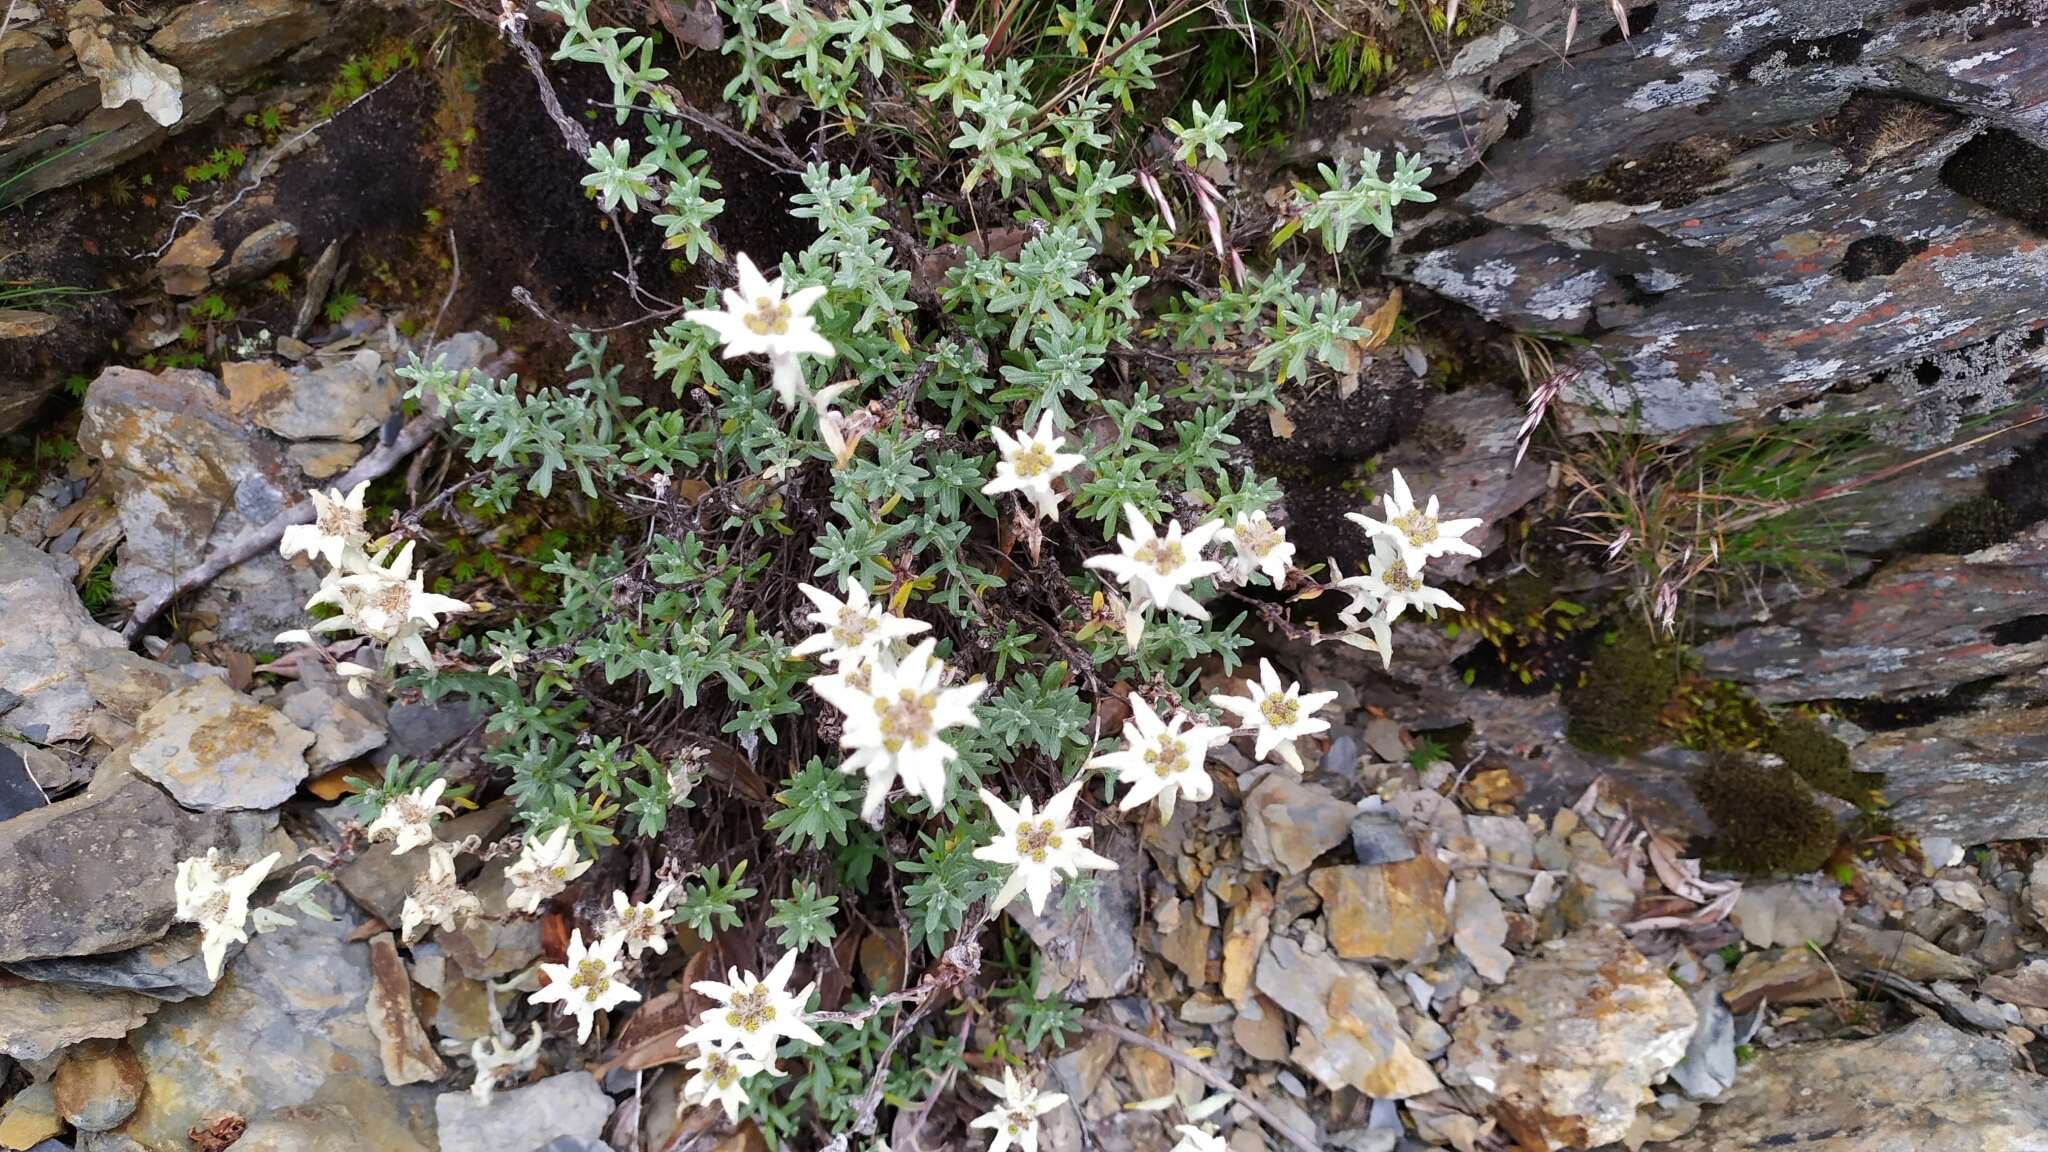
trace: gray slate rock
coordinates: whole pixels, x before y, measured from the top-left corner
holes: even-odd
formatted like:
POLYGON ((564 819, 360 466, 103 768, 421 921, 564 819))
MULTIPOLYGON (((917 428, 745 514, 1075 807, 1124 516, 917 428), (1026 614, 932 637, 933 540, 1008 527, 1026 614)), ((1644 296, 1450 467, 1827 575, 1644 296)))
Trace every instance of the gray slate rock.
POLYGON ((384 728, 363 712, 332 683, 312 684, 303 682, 282 694, 281 706, 286 717, 313 735, 313 743, 308 759, 313 771, 321 771, 354 759, 384 745, 387 738, 384 728))
POLYGON ((1036 994, 1042 998, 1064 993, 1069 999, 1098 1000, 1125 994, 1133 988, 1143 964, 1135 942, 1140 896, 1148 859, 1130 835, 1104 828, 1092 846, 1119 865, 1115 871, 1099 874, 1099 883, 1089 898, 1071 911, 1065 911, 1057 893, 1046 903, 1044 916, 1034 915, 1027 901, 1013 901, 1005 911, 1027 933, 1044 961, 1036 994))
POLYGON ((237 244, 222 274, 222 279, 229 284, 240 283, 263 275, 295 256, 298 244, 298 228, 289 221, 276 221, 252 232, 237 244))
POLYGON ((135 736, 129 748, 133 771, 166 787, 183 806, 200 811, 273 808, 291 797, 309 772, 305 754, 315 741, 314 735, 290 722, 285 716, 210 677, 191 684, 158 701, 137 719, 135 736))
POLYGON ((1851 750, 1855 769, 1885 774, 1883 793, 1892 804, 1890 811, 1903 828, 1920 836, 1944 836, 1966 846, 1996 841, 2048 838, 2048 708, 1988 711, 1944 719, 1921 727, 1879 734, 1851 750))
POLYGON ((131 1037, 149 1080, 142 1104, 122 1131, 152 1150, 185 1149, 185 1132, 209 1117, 232 1111, 249 1120, 249 1131, 235 1148, 280 1152, 430 1152, 435 1146, 432 1091, 421 1087, 394 1088, 384 1083, 376 1041, 364 1015, 372 983, 365 945, 348 940, 361 921, 338 897, 328 896, 326 905, 338 916, 332 923, 303 919, 297 928, 255 936, 212 995, 165 1006, 131 1037))
POLYGON ((23 1062, 42 1060, 65 1048, 85 1040, 119 1038, 141 1025, 160 1002, 132 993, 98 991, 48 984, 27 984, 0 988, 0 1053, 23 1062))
MULTIPOLYGON (((132 992, 158 1001, 175 1002, 210 993, 218 982, 207 977, 198 927, 179 925, 161 939, 132 949, 102 954, 15 961, 0 966, 13 975, 36 982, 90 990, 101 996, 132 992)), ((241 945, 230 945, 229 958, 239 953, 241 945)))
POLYGON ((1965 557, 1921 556, 1885 568, 1860 587, 1836 591, 1789 608, 1779 621, 1718 638, 1694 649, 1707 673, 1749 685, 1759 698, 1770 702, 1931 694, 1966 682, 2048 666, 2048 639, 2035 638, 2017 623, 2040 614, 2048 599, 2048 525, 2041 525, 2008 542, 1965 557))
POLYGON ((117 634, 95 622, 82 606, 76 592, 54 558, 15 537, 0 532, 0 691, 18 700, 0 719, 5 727, 41 744, 86 737, 94 699, 80 668, 89 652, 126 647, 117 634))
POLYGON ((496 1093, 488 1105, 480 1105, 467 1092, 445 1093, 436 1098, 435 1110, 439 1123, 441 1152, 541 1152, 563 1137, 597 1142, 612 1111, 612 1101, 589 1074, 572 1070, 511 1091, 496 1093))
POLYGON ((273 814, 195 814, 182 809, 153 784, 103 764, 100 778, 88 792, 0 824, 0 913, 0 963, 117 951, 158 939, 169 929, 175 909, 173 885, 177 862, 215 847, 250 860, 275 822, 273 814))
POLYGON ((299 365, 291 368, 289 385, 270 394, 251 414, 260 426, 290 440, 356 440, 376 430, 397 406, 399 389, 377 353, 364 349, 350 357, 315 368, 299 365))
POLYGON ((1931 1017, 1889 1034, 1865 1040, 1808 1044, 1767 1051, 1745 1069, 1717 1106, 1706 1109, 1696 1130, 1662 1147, 1665 1152, 1717 1152, 1741 1148, 1797 1148, 1804 1152, 2003 1152, 2048 1147, 2048 1081, 2016 1069, 2012 1047, 1997 1038, 1973 1036, 1931 1017))

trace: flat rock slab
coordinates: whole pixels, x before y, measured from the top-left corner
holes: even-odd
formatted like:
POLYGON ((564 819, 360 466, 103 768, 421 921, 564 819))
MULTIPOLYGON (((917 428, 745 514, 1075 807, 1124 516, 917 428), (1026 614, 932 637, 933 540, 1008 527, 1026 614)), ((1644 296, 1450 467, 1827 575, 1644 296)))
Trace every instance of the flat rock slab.
POLYGON ((255 936, 211 995, 164 1006, 132 1038, 149 1083, 140 1107, 119 1133, 159 1152, 187 1148, 186 1133, 209 1118, 229 1111, 245 1118, 257 1142, 241 1141, 235 1147, 298 1152, 375 1149, 379 1152, 431 1152, 434 1146, 433 1092, 423 1087, 392 1088, 385 1083, 377 1044, 365 1012, 373 984, 366 946, 347 939, 360 922, 338 897, 327 896, 333 922, 304 919, 294 928, 255 936))
POLYGON ((1791 607, 1778 622, 1733 633, 1696 647, 1695 652, 1708 674, 1748 685, 1760 699, 1773 703, 1822 699, 1865 698, 1934 693, 1966 682, 2048 666, 2048 642, 2027 625, 2048 610, 2048 526, 2040 526, 2007 543, 1965 556, 1921 556, 1884 568, 1861 587, 1838 591, 1791 607))
POLYGON ((134 992, 157 1001, 175 1002, 210 993, 218 982, 208 977, 201 948, 201 933, 195 925, 178 925, 161 939, 127 950, 101 954, 16 961, 0 965, 6 972, 37 983, 85 989, 100 995, 134 992))
POLYGON ((1126 994, 1135 986, 1143 963, 1137 947, 1136 924, 1147 861, 1132 836, 1105 830, 1095 849, 1118 864, 1116 871, 1105 874, 1090 899, 1067 911, 1057 897, 1048 903, 1044 915, 1033 915, 1027 903, 1013 902, 1006 913, 1026 931, 1043 960, 1036 996, 1050 997, 1063 993, 1071 999, 1094 1000, 1126 994))
POLYGON ((612 1110, 612 1101, 589 1074, 572 1070, 514 1090, 495 1094, 488 1105, 480 1105, 466 1092, 440 1094, 434 1107, 439 1123, 441 1152, 540 1152, 564 1137, 596 1142, 612 1110))
POLYGON ((1888 811, 1904 829, 1920 836, 1945 836, 1965 846, 1997 841, 2048 838, 2048 708, 1990 711, 1950 718, 1921 727, 1876 735, 1851 751, 1854 768, 1885 775, 1883 791, 1891 806, 1888 811))
POLYGON ((1991 366, 1966 354, 2023 333, 2048 312, 2048 252, 1999 180, 2024 170, 2048 88, 2048 46, 2026 19, 1994 25, 1907 0, 1719 0, 1662 7, 1634 38, 1602 34, 1613 22, 1584 5, 1570 57, 1559 55, 1566 5, 1519 3, 1505 27, 1467 44, 1446 69, 1430 70, 1318 118, 1346 129, 1302 142, 1319 157, 1401 145, 1439 162, 1438 181, 1485 160, 1469 181, 1440 192, 1439 223, 1404 236, 1395 271, 1496 321, 1529 331, 1585 333, 1588 342, 1563 397, 1583 414, 1659 433, 1739 420, 1871 376, 1928 377, 1907 391, 1918 401, 1952 405, 1946 421, 1989 413, 2013 398, 2005 387, 2017 355, 1991 366))
POLYGON ((15 537, 0 532, 0 697, 19 700, 0 717, 0 725, 41 744, 75 740, 85 737, 95 700, 80 669, 83 661, 97 650, 125 648, 118 634, 97 624, 83 607, 72 584, 52 557, 15 537))
POLYGON ((1698 1020, 1691 1000, 1661 967, 1645 959, 1613 925, 1601 922, 1550 942, 1515 966, 1507 982, 1457 1018, 1445 1081, 1478 1089, 1491 1099, 1493 1116, 1522 1147, 1536 1149, 1586 1148, 1621 1140, 1655 1085, 1684 1057, 1698 1020))
POLYGON ((0 988, 0 1053, 20 1061, 37 1061, 84 1040, 120 1038, 141 1025, 160 1002, 134 993, 99 991, 49 984, 22 984, 0 988))
POLYGON ((292 723, 283 714, 233 690, 217 679, 206 677, 165 697, 138 717, 129 759, 135 772, 164 785, 183 806, 200 811, 273 808, 291 797, 309 772, 305 753, 316 742, 313 734, 292 723))
POLYGON ((241 859, 259 846, 276 821, 273 814, 195 814, 178 806, 154 783, 120 773, 82 794, 0 824, 0 946, 0 963, 118 951, 156 940, 170 928, 175 908, 174 881, 177 862, 216 846, 241 859))
POLYGON ((1923 1019, 1897 1032, 1865 1040, 1802 1045, 1767 1051, 1744 1069, 1718 1104, 1707 1107, 1696 1130, 1662 1147, 1666 1152, 1722 1152, 1727 1149, 1794 1148, 1806 1152, 2001 1152, 2048 1147, 2048 1081, 2015 1068, 2013 1049, 1997 1038, 1973 1036, 1936 1019, 1923 1019))

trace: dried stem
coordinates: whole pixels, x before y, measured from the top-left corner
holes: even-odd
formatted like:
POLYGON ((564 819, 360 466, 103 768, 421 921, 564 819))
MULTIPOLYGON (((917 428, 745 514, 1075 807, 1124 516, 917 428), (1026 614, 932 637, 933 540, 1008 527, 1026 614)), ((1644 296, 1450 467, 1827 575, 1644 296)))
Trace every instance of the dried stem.
POLYGON ((1230 1095, 1244 1105, 1265 1125, 1305 1152, 1322 1152, 1321 1147, 1312 1136, 1298 1132, 1262 1103, 1232 1084, 1229 1079, 1198 1060, 1168 1045, 1130 1029, 1106 1021, 1085 1017, 1080 1022, 1084 1029, 1114 1037, 1120 1041, 1145 1048, 1165 1058, 1175 1065, 1192 1073, 1213 1087, 1230 1095))

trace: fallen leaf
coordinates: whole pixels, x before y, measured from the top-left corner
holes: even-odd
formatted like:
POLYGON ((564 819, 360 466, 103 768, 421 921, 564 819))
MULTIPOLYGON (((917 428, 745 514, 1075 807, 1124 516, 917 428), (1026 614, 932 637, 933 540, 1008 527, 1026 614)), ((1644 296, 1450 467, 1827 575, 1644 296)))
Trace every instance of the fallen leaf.
POLYGON ((1295 425, 1282 408, 1275 407, 1269 409, 1269 427, 1272 434, 1276 437, 1282 439, 1290 439, 1295 431, 1295 425))
POLYGON ((1403 299, 1401 290, 1398 286, 1392 289, 1387 299, 1367 317, 1363 325, 1369 336, 1360 345, 1365 349, 1377 348, 1386 344, 1390 339, 1399 316, 1403 299))

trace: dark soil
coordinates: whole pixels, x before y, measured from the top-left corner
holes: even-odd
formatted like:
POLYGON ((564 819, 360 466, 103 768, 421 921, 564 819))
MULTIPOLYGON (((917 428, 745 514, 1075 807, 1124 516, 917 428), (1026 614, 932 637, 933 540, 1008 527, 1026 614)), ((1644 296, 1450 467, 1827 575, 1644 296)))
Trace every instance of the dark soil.
POLYGON ((1577 202, 1611 201, 1632 205, 1658 203, 1667 208, 1678 207, 1698 199, 1725 174, 1733 147, 1729 142, 1713 136, 1695 136, 1658 145, 1639 158, 1615 161, 1600 173, 1565 185, 1563 191, 1577 202))
POLYGON ((1381 356, 1369 361, 1358 389, 1347 399, 1333 385, 1288 398, 1286 417, 1294 423, 1291 437, 1276 436, 1264 409, 1243 414, 1231 429, 1245 443, 1259 472, 1279 479, 1285 493, 1289 536, 1299 545, 1303 564, 1334 556, 1347 572, 1363 570, 1371 549, 1363 533, 1344 519, 1346 513, 1362 510, 1371 494, 1359 479, 1364 463, 1416 430, 1432 389, 1415 379, 1398 357, 1381 356))

